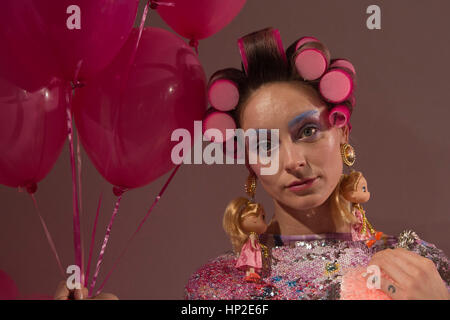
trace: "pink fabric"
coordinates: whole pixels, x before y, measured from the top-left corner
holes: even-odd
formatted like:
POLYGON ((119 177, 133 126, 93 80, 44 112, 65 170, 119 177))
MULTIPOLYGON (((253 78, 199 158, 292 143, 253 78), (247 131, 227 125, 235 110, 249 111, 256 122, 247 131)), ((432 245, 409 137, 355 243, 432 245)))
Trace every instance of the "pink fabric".
MULTIPOLYGON (((343 300, 391 300, 393 299, 382 291, 383 290, 372 288, 371 290, 367 285, 367 279, 363 277, 363 273, 367 272, 365 268, 360 267, 356 268, 349 269, 347 273, 342 277, 341 288, 341 292, 340 299, 343 300)), ((384 277, 388 277, 384 275, 384 277)))
POLYGON ((250 267, 254 267, 256 272, 262 269, 262 264, 261 247, 258 241, 255 239, 255 245, 256 249, 252 249, 251 240, 250 237, 243 246, 239 257, 237 261, 235 267, 246 271, 250 267))
POLYGON ((367 240, 371 238, 368 226, 366 226, 366 231, 364 234, 360 234, 363 227, 363 216, 361 212, 357 209, 356 210, 355 208, 354 213, 357 218, 359 222, 354 224, 352 224, 351 232, 353 241, 367 240))

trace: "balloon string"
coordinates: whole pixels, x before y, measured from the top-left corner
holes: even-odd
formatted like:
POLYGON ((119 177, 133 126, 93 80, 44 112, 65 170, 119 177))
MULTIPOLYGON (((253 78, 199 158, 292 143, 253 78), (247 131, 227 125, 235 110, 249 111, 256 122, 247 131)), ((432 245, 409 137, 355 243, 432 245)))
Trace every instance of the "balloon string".
POLYGON ((96 293, 97 296, 101 291, 109 278, 121 259, 128 249, 130 245, 130 244, 134 238, 140 230, 143 225, 152 211, 157 202, 158 202, 177 171, 181 165, 182 164, 178 164, 171 174, 161 190, 156 197, 152 205, 144 217, 141 221, 138 227, 132 235, 127 242, 125 247, 122 251, 119 257, 115 261, 113 266, 106 276, 103 282, 96 293))
POLYGON ((148 1, 144 9, 141 19, 140 25, 138 31, 138 37, 137 37, 135 45, 129 59, 127 67, 125 73, 125 77, 123 77, 120 88, 122 93, 124 87, 127 82, 130 70, 131 70, 131 66, 134 61, 140 41, 144 27, 145 23, 147 17, 150 4, 152 0, 148 0, 148 1))
POLYGON ((47 226, 41 214, 38 206, 37 201, 33 193, 30 194, 34 204, 35 210, 38 215, 42 225, 47 238, 47 240, 52 250, 57 262, 60 271, 63 278, 65 279, 66 277, 61 261, 58 254, 54 243, 50 233, 48 230, 47 226))
POLYGON ((72 89, 67 87, 66 98, 67 106, 66 110, 68 134, 70 154, 70 159, 72 178, 72 186, 73 216, 73 227, 74 235, 73 233, 75 256, 75 262, 79 267, 81 271, 81 281, 84 282, 84 274, 82 256, 81 242, 80 225, 80 220, 78 202, 78 195, 76 181, 77 183, 75 163, 74 148, 73 138, 72 117, 72 89))
POLYGON ((90 266, 92 258, 93 249, 94 245, 96 232, 98 221, 99 214, 101 206, 103 193, 101 193, 99 198, 96 215, 95 219, 91 238, 89 254, 87 267, 86 270, 86 274, 85 278, 84 285, 87 289, 88 285, 88 281, 90 270, 90 266))
POLYGON ((100 270, 100 266, 103 260, 103 258, 105 251, 109 238, 114 220, 117 214, 122 196, 123 195, 120 195, 117 200, 109 223, 106 232, 103 243, 97 262, 96 270, 93 277, 89 291, 89 296, 91 296, 100 270))
MULTIPOLYGON (((79 205, 80 219, 82 214, 83 216, 82 197, 82 182, 81 177, 82 167, 81 148, 78 130, 76 130, 77 146, 76 154, 77 158, 77 162, 78 184, 79 205)), ((85 258, 84 247, 84 237, 83 230, 84 229, 80 228, 81 248, 81 257, 82 265, 83 267, 85 263, 84 256, 85 258)))
POLYGON ((79 74, 83 63, 83 60, 79 60, 76 67, 74 75, 73 83, 73 87, 76 88, 83 87, 84 85, 84 83, 81 83, 78 79, 79 74))

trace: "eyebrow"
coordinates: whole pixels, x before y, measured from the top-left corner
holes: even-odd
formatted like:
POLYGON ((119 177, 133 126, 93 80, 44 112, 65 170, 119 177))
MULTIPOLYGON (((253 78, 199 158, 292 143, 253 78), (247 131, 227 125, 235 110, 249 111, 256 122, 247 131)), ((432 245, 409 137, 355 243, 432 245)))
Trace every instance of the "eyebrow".
POLYGON ((305 118, 315 114, 318 113, 318 110, 311 110, 304 112, 300 114, 295 117, 290 122, 289 120, 288 127, 290 128, 296 124, 300 122, 305 118))

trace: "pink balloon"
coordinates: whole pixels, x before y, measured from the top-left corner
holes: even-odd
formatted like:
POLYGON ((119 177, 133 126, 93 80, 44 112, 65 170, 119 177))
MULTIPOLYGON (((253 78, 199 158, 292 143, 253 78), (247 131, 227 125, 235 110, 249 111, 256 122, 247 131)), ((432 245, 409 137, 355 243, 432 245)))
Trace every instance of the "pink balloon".
MULTIPOLYGON (((79 63, 80 69, 77 79, 83 80, 92 76, 107 66, 117 54, 126 41, 132 29, 136 16, 139 0, 33 0, 34 7, 41 17, 41 29, 45 29, 63 73, 65 79, 73 81, 79 63), (69 29, 74 26, 80 29, 69 29), (79 20, 75 19, 79 12, 79 20)), ((21 0, 9 2, 24 2, 21 0)), ((22 22, 27 23, 22 18, 22 22)))
POLYGON ((65 93, 71 88, 60 80, 54 79, 46 86, 33 92, 26 91, 4 79, 0 78, 0 183, 11 187, 26 186, 37 183, 44 178, 54 165, 62 149, 67 134, 66 107, 65 93))
POLYGON ((87 82, 85 87, 77 89, 74 99, 75 122, 84 148, 98 170, 111 184, 123 188, 133 188, 145 185, 167 172, 174 167, 171 157, 171 148, 179 142, 171 140, 171 133, 178 128, 186 128, 193 135, 194 120, 201 120, 207 105, 206 92, 206 77, 198 58, 189 46, 179 37, 167 31, 157 28, 144 28, 140 42, 133 62, 131 62, 138 35, 138 29, 133 30, 129 39, 113 62, 100 74, 87 82))
POLYGON ((42 20, 33 0, 22 0, 18 1, 0 1, 0 78, 3 78, 28 91, 34 91, 43 87, 56 75, 60 74, 59 66, 55 61, 48 37, 42 20))
POLYGON ((176 32, 186 38, 190 39, 199 40, 210 36, 216 33, 230 23, 241 10, 245 4, 246 0, 168 0, 164 2, 173 2, 175 6, 158 6, 157 11, 163 20, 176 32))
POLYGON ((18 297, 19 293, 18 289, 13 279, 5 272, 1 270, 0 271, 0 300, 14 300, 18 297))

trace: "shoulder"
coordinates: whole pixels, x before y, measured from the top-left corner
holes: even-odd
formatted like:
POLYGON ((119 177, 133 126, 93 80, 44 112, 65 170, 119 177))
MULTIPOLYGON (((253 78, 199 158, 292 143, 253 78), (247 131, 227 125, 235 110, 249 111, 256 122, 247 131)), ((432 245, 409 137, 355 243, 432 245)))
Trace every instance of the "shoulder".
POLYGON ((190 277, 184 289, 184 298, 190 300, 195 300, 199 299, 203 300, 214 299, 218 299, 222 300, 227 299, 233 299, 235 287, 239 281, 240 273, 235 266, 237 258, 233 251, 228 251, 223 254, 215 258, 211 259, 194 272, 190 277))

